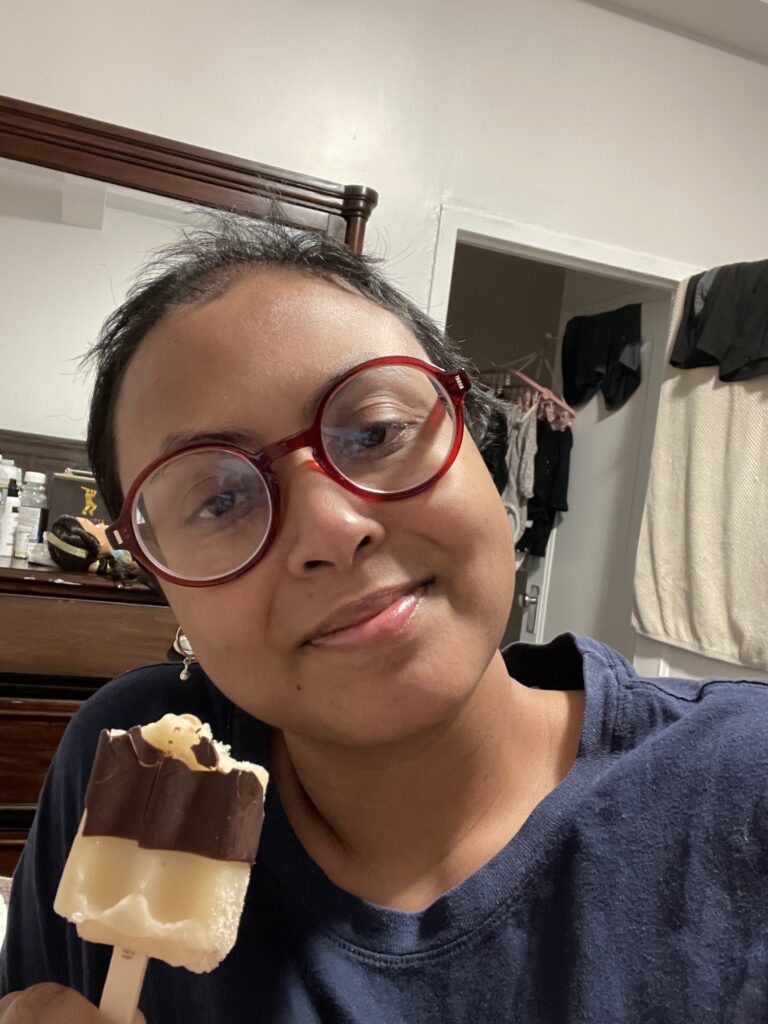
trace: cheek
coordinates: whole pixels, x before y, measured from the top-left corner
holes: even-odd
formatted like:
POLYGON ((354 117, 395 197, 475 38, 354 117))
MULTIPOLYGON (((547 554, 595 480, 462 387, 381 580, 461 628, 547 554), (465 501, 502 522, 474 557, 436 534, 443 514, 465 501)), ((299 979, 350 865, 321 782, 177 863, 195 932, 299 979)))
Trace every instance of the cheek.
POLYGON ((467 438, 456 462, 430 496, 433 506, 428 512, 438 542, 453 553, 456 562, 458 583, 472 588, 474 599, 487 606, 495 601, 500 604, 505 615, 513 595, 515 574, 515 559, 514 544, 505 509, 476 446, 467 438))
POLYGON ((396 528, 411 550, 429 552, 431 559, 428 565, 442 581, 453 615, 451 629, 456 647, 468 652, 475 649, 481 657, 497 648, 506 628, 514 595, 516 570, 514 543, 506 512, 480 454, 473 442, 467 438, 458 459, 447 473, 431 491, 402 504, 396 528))
POLYGON ((187 588, 166 584, 164 591, 182 629, 188 637, 197 658, 211 680, 231 699, 247 709, 243 695, 264 689, 259 677, 272 678, 276 676, 274 654, 270 645, 269 606, 262 595, 262 588, 254 588, 249 573, 237 580, 211 588, 187 588))

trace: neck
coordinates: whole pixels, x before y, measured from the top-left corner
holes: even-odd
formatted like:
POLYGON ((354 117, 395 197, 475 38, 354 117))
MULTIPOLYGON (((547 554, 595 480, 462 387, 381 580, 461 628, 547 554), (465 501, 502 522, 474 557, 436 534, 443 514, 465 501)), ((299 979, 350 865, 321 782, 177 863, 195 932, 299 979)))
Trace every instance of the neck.
POLYGON ((510 679, 498 652, 467 702, 452 720, 420 735, 375 749, 324 744, 288 732, 274 735, 273 770, 286 814, 304 847, 331 879, 343 888, 373 902, 405 910, 422 909, 483 865, 513 837, 538 802, 565 777, 576 756, 581 726, 583 693, 532 690, 510 679))

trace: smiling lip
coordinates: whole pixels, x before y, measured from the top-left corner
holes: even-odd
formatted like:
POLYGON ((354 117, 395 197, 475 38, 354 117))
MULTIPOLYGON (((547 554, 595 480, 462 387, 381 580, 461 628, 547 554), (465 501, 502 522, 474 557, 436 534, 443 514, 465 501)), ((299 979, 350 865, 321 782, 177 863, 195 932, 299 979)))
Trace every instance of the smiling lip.
POLYGON ((413 615, 421 601, 424 587, 429 581, 411 583, 374 594, 337 611, 321 623, 305 643, 318 647, 332 647, 353 646, 383 638, 400 630, 413 615))

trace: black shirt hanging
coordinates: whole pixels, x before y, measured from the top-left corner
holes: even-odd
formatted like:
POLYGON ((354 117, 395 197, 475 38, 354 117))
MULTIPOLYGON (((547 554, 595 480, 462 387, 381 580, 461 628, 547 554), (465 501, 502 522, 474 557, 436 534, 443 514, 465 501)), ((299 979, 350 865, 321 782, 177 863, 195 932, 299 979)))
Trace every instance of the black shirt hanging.
POLYGON ((641 380, 641 305, 631 304, 614 310, 594 315, 573 317, 568 323, 564 335, 562 350, 563 391, 566 402, 573 406, 583 405, 596 395, 598 390, 602 391, 607 409, 611 411, 619 409, 637 389, 641 380))
POLYGON ((724 266, 693 277, 688 284, 683 312, 670 359, 671 366, 689 368, 719 364, 721 381, 747 380, 768 373, 768 260, 724 266))
POLYGON ((572 429, 554 430, 544 419, 537 422, 537 450, 534 467, 534 496, 528 501, 527 516, 531 523, 516 546, 518 551, 526 551, 541 557, 545 556, 548 541, 556 520, 557 513, 568 511, 567 496, 571 453, 573 442, 572 429))

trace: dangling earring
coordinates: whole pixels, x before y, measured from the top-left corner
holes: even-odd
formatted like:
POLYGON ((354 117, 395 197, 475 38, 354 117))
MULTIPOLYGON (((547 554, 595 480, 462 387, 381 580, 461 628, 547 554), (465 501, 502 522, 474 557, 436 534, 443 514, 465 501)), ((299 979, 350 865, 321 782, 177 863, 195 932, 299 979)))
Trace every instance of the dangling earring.
POLYGON ((173 644, 173 648, 183 659, 183 666, 179 678, 183 681, 187 681, 190 677, 190 665, 196 661, 194 652, 188 639, 179 626, 173 644))

